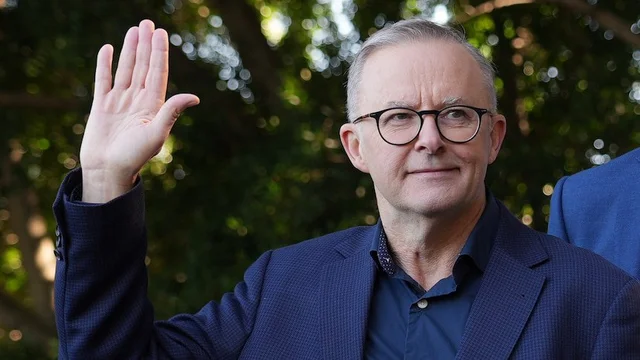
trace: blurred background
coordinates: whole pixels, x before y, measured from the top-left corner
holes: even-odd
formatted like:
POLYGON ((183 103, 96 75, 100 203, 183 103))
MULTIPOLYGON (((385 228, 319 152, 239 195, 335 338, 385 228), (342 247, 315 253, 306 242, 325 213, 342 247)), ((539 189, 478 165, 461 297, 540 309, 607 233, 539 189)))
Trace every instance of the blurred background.
POLYGON ((499 109, 508 119, 508 134, 498 161, 490 167, 487 184, 524 224, 546 231, 552 187, 561 176, 604 163, 640 145, 640 0, 406 0, 120 0, 0 0, 0 359, 54 359, 57 345, 51 298, 55 259, 53 253, 56 226, 50 208, 63 175, 79 165, 79 148, 91 102, 95 55, 103 43, 112 43, 118 50, 127 29, 147 17, 170 34, 170 92, 193 92, 201 98, 201 105, 183 114, 164 148, 144 169, 149 237, 147 262, 150 278, 149 295, 160 319, 178 312, 192 312, 233 287, 248 266, 261 252, 354 225, 373 224, 377 218, 371 180, 351 167, 338 139, 338 129, 345 120, 345 72, 364 39, 391 21, 418 16, 455 24, 465 31, 470 41, 497 65, 499 109))

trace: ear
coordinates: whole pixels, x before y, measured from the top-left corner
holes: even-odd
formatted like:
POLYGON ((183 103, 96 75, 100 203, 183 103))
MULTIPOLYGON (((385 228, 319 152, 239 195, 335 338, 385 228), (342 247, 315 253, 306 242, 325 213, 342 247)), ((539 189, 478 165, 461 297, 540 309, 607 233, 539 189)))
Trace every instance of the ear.
POLYGON ((357 129, 355 124, 348 122, 350 123, 343 124, 340 129, 340 138, 345 151, 354 167, 365 173, 369 173, 368 167, 362 155, 361 147, 362 145, 360 136, 362 136, 361 132, 357 129))
POLYGON ((506 134, 506 120, 504 116, 500 114, 492 115, 492 125, 490 129, 490 134, 491 146, 489 158, 489 164, 493 163, 497 157, 506 134))

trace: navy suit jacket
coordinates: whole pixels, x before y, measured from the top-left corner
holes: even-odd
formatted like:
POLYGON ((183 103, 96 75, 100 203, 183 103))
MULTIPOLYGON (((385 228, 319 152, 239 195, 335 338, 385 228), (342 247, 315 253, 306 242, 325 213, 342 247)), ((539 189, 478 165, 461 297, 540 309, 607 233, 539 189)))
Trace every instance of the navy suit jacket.
POLYGON ((640 280, 640 147, 606 164, 560 179, 555 187, 552 199, 551 212, 548 230, 550 234, 557 236, 575 245, 589 249, 601 255, 640 280))
MULTIPOLYGON (((216 359, 359 359, 363 357, 369 307, 377 271, 369 251, 375 226, 352 228, 265 253, 247 271, 244 280, 218 302, 210 302, 197 313, 178 315, 166 321, 154 321, 153 309, 147 298, 147 277, 144 261, 146 246, 142 187, 138 185, 129 193, 102 206, 69 202, 70 191, 80 183, 80 172, 76 171, 66 178, 53 207, 60 229, 59 256, 55 284, 55 300, 61 359, 131 359, 135 358, 216 359)), ((465 328, 457 359, 640 359, 640 283, 592 252, 574 247, 559 239, 534 231, 523 225, 500 204, 500 222, 491 256, 465 328)))

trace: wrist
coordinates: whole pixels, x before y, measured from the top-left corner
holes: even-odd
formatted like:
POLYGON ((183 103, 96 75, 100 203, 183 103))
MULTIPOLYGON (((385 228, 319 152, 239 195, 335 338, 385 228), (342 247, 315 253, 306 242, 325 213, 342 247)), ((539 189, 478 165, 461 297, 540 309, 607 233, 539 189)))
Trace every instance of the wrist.
POLYGON ((118 197, 123 195, 133 188, 135 181, 137 177, 137 173, 132 175, 124 174, 112 171, 100 169, 101 170, 82 169, 82 202, 95 203, 101 204, 108 202, 118 197))

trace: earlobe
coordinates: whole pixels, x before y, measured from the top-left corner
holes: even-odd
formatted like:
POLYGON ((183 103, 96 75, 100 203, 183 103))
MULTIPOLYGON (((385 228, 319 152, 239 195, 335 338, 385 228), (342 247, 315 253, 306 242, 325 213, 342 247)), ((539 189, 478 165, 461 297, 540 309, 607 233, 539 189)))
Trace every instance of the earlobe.
POLYGON ((498 155, 502 145, 504 139, 506 134, 506 120, 504 116, 499 114, 495 114, 497 115, 492 115, 492 124, 490 134, 491 146, 489 160, 489 164, 493 163, 496 159, 498 155))
POLYGON ((352 123, 345 123, 340 129, 340 138, 346 153, 354 167, 365 173, 369 173, 369 171, 365 161, 362 155, 361 147, 360 134, 352 123))

